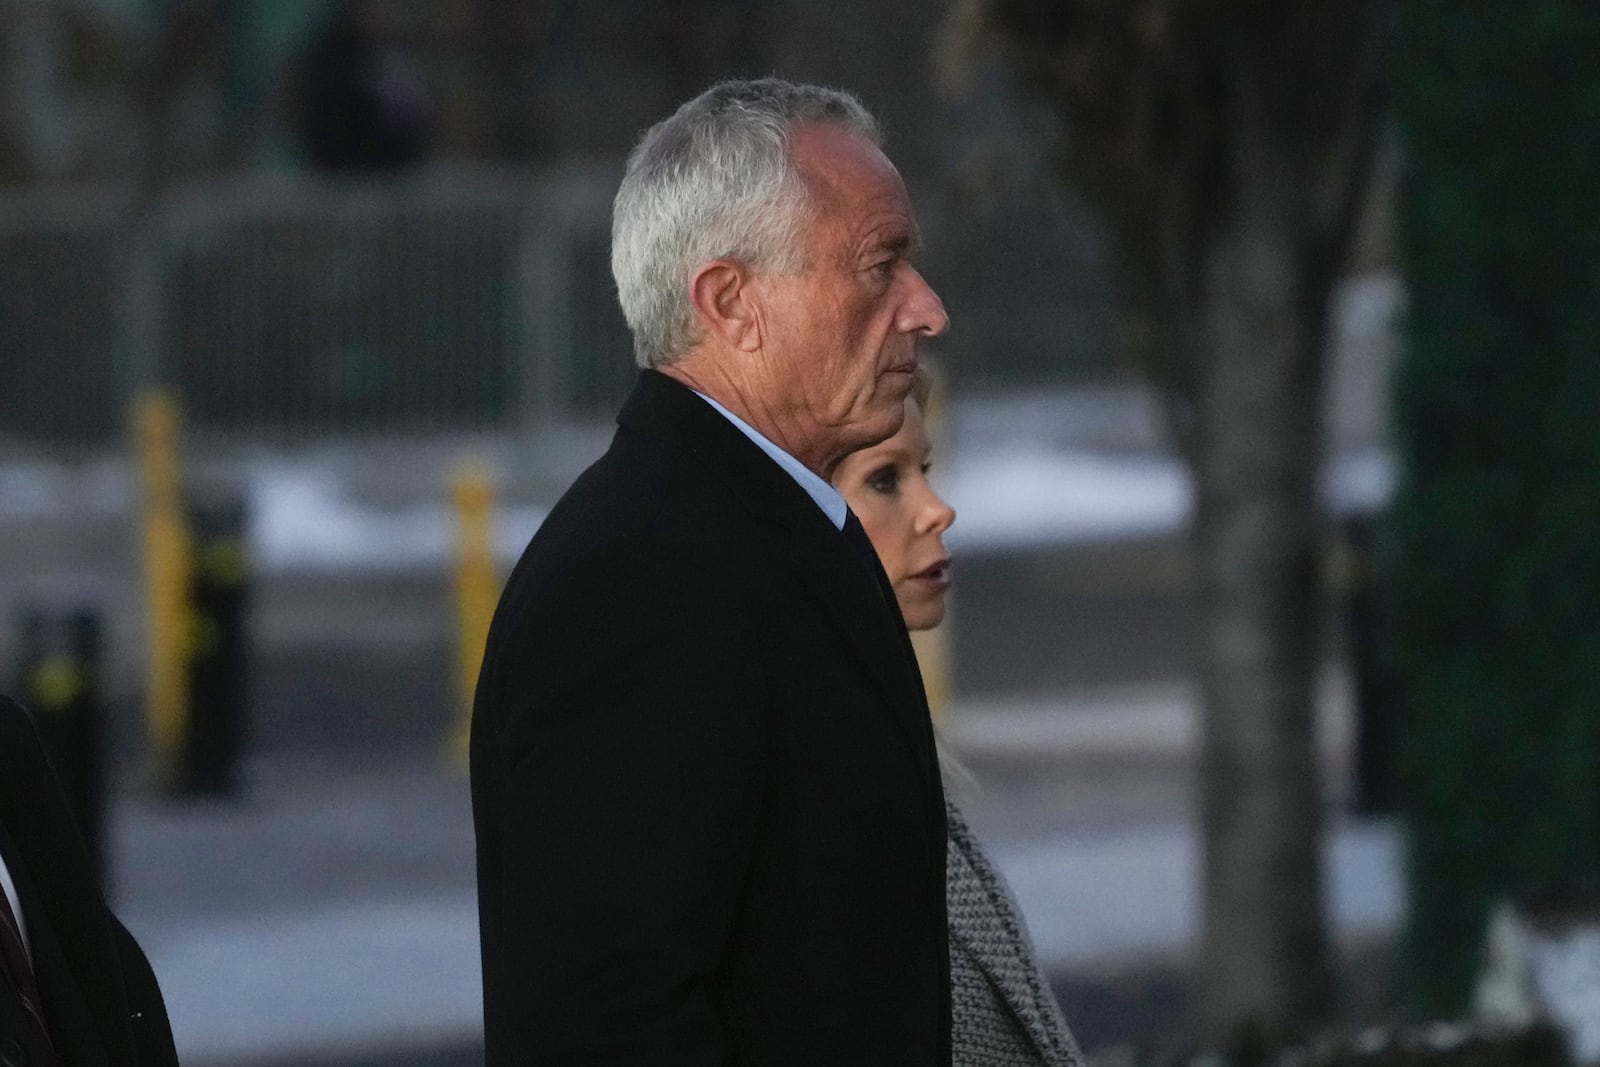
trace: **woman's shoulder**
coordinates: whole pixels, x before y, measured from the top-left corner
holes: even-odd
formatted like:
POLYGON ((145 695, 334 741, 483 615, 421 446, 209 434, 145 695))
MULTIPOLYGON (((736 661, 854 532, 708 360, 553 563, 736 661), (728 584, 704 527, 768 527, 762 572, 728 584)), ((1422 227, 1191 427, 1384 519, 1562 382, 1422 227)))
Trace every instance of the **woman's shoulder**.
POLYGON ((957 1043, 975 1043, 986 1048, 996 1044, 1012 1047, 1024 1036, 1036 1055, 1015 1062, 1037 1062, 1058 1067, 1078 1067, 1083 1060, 1039 965, 1019 909, 1008 885, 985 853, 956 802, 947 796, 947 846, 946 887, 956 1021, 957 1043))
POLYGON ((1026 947, 1027 943, 1010 889, 981 846, 957 803, 947 795, 946 800, 947 837, 947 860, 946 864, 947 900, 952 932, 970 933, 990 927, 989 936, 1000 936, 1026 947))

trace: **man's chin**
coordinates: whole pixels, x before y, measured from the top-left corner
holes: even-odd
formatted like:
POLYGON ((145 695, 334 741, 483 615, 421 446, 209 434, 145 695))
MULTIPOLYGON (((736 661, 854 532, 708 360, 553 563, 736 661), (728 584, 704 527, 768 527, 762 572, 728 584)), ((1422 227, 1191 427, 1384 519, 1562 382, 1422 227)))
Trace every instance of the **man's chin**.
POLYGON ((902 401, 909 395, 912 388, 916 369, 914 365, 910 367, 891 369, 885 372, 882 378, 882 383, 886 392, 898 394, 898 399, 902 401))
POLYGON ((904 398, 900 398, 891 405, 886 405, 869 419, 863 420, 860 426, 860 435, 863 440, 853 451, 874 446, 887 440, 899 432, 904 422, 905 412, 904 398))

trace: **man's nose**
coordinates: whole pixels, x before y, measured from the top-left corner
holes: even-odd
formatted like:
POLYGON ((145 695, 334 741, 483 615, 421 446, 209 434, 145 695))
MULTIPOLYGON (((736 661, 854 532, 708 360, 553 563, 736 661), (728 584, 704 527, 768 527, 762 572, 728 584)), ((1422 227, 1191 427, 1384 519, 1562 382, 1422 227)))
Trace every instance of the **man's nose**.
POLYGON ((900 327, 902 333, 920 333, 926 336, 936 336, 945 332, 950 324, 941 299, 919 272, 913 269, 911 273, 914 290, 902 305, 900 327))

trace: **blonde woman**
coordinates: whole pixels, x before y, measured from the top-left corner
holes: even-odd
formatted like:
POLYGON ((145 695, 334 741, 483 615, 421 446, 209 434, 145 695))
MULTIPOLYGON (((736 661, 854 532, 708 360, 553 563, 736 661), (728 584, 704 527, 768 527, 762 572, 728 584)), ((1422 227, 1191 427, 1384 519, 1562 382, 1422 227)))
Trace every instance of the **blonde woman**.
MULTIPOLYGON (((947 797, 947 894, 952 995, 953 1067, 1080 1067, 1082 1057, 1039 968, 1030 941, 1009 889, 977 843, 955 803, 947 797)), ((930 400, 931 380, 919 369, 899 432, 884 442, 846 457, 836 472, 834 483, 872 541, 894 590, 904 622, 910 631, 929 630, 943 622, 952 562, 942 540, 956 514, 933 490, 927 479, 931 449, 924 418, 930 400)), ((948 786, 963 775, 951 757, 940 751, 948 786)))

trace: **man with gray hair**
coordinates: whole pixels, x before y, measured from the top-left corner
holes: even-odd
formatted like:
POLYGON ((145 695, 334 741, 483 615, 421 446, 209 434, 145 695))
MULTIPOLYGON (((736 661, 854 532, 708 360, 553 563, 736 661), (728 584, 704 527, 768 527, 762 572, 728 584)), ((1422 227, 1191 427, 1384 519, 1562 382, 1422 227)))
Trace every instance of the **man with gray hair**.
POLYGON ((912 264, 919 236, 902 180, 880 149, 876 122, 848 93, 768 79, 717 84, 649 131, 632 154, 613 209, 613 272, 642 370, 610 448, 559 500, 512 574, 492 626, 474 708, 472 762, 488 1063, 940 1065, 949 1063, 949 998, 944 893, 945 815, 925 696, 894 597, 859 524, 829 483, 840 459, 897 431, 917 363, 917 341, 948 326, 941 302, 912 264))

